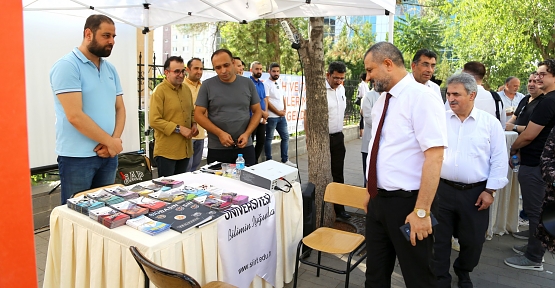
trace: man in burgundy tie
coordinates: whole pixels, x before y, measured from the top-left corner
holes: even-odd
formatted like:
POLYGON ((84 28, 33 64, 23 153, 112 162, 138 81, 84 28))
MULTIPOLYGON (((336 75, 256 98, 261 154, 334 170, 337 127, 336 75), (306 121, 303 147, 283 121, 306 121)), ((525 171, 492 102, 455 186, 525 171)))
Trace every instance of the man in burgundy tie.
POLYGON ((396 256, 400 264, 406 287, 436 287, 436 279, 432 270, 432 254, 433 242, 430 212, 439 181, 444 148, 448 146, 444 105, 431 89, 415 81, 406 71, 402 54, 393 44, 386 42, 378 42, 365 53, 364 64, 369 78, 373 80, 375 90, 382 94, 373 107, 372 112, 372 123, 378 123, 372 127, 372 139, 369 144, 368 171, 368 198, 366 225, 367 266, 365 287, 390 287, 396 256), (399 227, 410 222, 410 241, 406 240, 399 227))

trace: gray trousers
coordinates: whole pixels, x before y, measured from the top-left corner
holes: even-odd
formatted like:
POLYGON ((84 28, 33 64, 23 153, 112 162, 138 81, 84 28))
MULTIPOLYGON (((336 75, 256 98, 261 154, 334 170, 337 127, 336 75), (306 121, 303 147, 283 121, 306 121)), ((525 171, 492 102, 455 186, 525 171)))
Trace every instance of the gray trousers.
POLYGON ((202 157, 204 146, 204 139, 193 139, 192 141, 194 153, 190 160, 187 168, 187 172, 192 172, 198 169, 202 159, 202 157))
POLYGON ((518 179, 520 184, 524 210, 529 219, 529 227, 530 235, 529 235, 527 251, 525 253, 526 258, 534 262, 541 263, 545 250, 542 245, 540 240, 535 237, 534 236, 541 217, 541 209, 545 193, 545 183, 542 178, 540 166, 530 166, 520 165, 518 179))

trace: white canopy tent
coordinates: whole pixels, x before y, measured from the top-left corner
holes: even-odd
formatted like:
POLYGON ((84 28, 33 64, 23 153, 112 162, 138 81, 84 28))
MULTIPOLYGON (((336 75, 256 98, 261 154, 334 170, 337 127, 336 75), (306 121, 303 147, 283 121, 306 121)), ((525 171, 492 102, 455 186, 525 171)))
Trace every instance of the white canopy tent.
MULTIPOLYGON (((393 17, 395 10, 396 0, 345 0, 341 1, 323 0, 148 0, 22 0, 24 11, 49 11, 77 16, 87 17, 92 14, 100 13, 119 21, 141 29, 145 35, 144 55, 148 55, 148 32, 163 25, 226 21, 244 23, 260 19, 307 17, 372 15, 390 15, 389 35, 393 35, 393 17)), ((149 99, 149 89, 144 89, 144 96, 145 106, 148 107, 149 99)), ((148 113, 145 113, 145 127, 148 127, 148 113)), ((145 61, 144 71, 148 71, 148 61, 145 61)), ((148 74, 144 73, 145 83, 148 83, 148 74)), ((393 37, 389 36, 391 42, 393 37)), ((145 140, 148 142, 148 136, 145 140)))

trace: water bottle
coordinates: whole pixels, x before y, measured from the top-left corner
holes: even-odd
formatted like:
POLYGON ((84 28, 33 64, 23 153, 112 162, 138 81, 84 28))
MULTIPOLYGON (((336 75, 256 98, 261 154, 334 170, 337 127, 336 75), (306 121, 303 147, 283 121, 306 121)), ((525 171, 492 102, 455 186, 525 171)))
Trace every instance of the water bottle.
POLYGON ((236 177, 236 179, 240 179, 240 176, 241 172, 245 167, 245 161, 243 157, 243 154, 238 154, 238 158, 236 160, 236 166, 235 168, 237 172, 236 177))
POLYGON ((519 170, 519 164, 520 166, 519 160, 517 155, 513 155, 511 158, 511 162, 513 166, 513 172, 518 172, 519 170))

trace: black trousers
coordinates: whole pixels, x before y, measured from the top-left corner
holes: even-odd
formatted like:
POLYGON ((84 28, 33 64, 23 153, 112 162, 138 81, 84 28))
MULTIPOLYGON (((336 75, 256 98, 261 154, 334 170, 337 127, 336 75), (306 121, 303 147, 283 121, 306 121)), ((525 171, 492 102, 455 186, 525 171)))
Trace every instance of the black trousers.
POLYGON ((253 143, 256 139, 254 150, 255 149, 255 163, 256 165, 263 150, 264 152, 264 146, 266 135, 265 137, 266 128, 266 124, 259 123, 259 124, 251 136, 253 143))
POLYGON ((437 287, 451 287, 451 276, 449 272, 451 251, 451 239, 453 235, 457 235, 460 246, 460 252, 458 257, 453 264, 453 268, 458 272, 468 275, 478 265, 489 221, 489 208, 478 212, 478 208, 475 204, 479 196, 486 189, 485 184, 477 187, 466 190, 459 190, 441 181, 440 181, 437 192, 435 202, 436 209, 435 213, 438 223, 434 230, 435 241, 434 246, 434 272, 437 277, 437 287))
POLYGON ((239 154, 243 154, 243 158, 245 159, 245 166, 251 166, 255 164, 255 158, 254 147, 251 145, 244 148, 224 149, 208 149, 207 159, 207 163, 211 163, 217 161, 224 163, 236 163, 236 160, 239 154))
POLYGON ((174 160, 170 159, 160 156, 156 156, 154 159, 157 165, 158 176, 163 177, 170 176, 187 172, 187 168, 190 158, 186 158, 179 160, 174 160))
MULTIPOLYGON (((344 162, 346 153, 346 149, 344 143, 344 134, 341 132, 337 132, 339 133, 329 134, 330 143, 331 167, 332 176, 333 182, 344 183, 344 162)), ((344 206, 342 205, 334 205, 334 207, 336 214, 345 211, 344 206)))
POLYGON ((534 236, 541 218, 541 211, 545 194, 545 188, 546 184, 543 180, 540 166, 532 166, 520 165, 520 169, 518 173, 518 179, 521 187, 522 205, 524 211, 528 217, 529 221, 529 227, 530 235, 529 235, 527 251, 525 253, 526 258, 532 261, 540 263, 545 253, 545 249, 539 239, 534 236))
POLYGON ((367 251, 365 288, 375 288, 391 287, 391 276, 394 269, 396 256, 398 258, 406 286, 410 288, 423 287, 435 287, 436 281, 432 268, 433 234, 422 240, 417 242, 416 246, 412 246, 410 242, 406 240, 399 228, 405 224, 406 217, 414 211, 417 195, 406 197, 383 197, 379 195, 369 201, 366 219, 366 243, 367 251))

